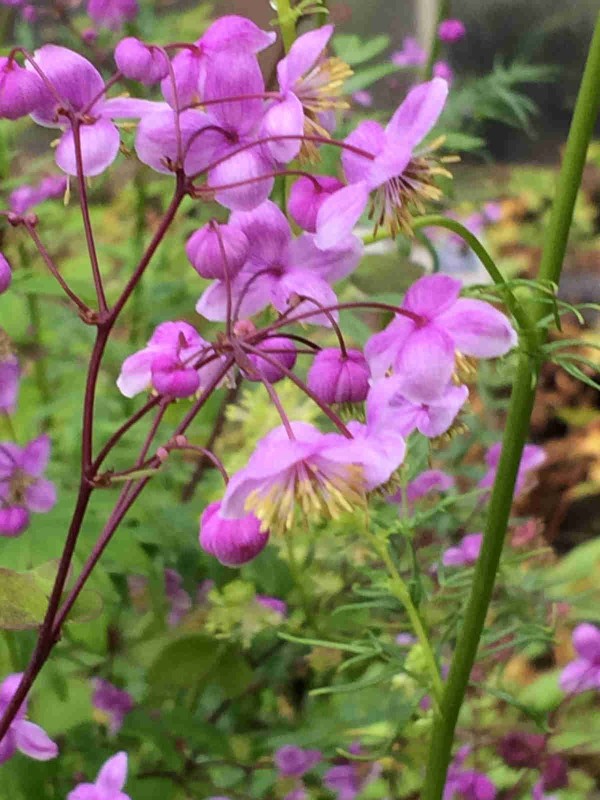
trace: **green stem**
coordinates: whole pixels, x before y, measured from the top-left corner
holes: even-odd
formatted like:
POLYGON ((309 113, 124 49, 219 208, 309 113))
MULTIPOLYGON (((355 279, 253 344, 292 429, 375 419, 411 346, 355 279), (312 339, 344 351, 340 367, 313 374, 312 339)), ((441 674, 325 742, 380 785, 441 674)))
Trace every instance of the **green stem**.
POLYGON ((429 48, 427 61, 423 69, 423 80, 427 81, 432 78, 434 65, 438 59, 440 51, 440 41, 438 35, 438 26, 450 15, 450 0, 439 0, 438 7, 438 12, 429 48))
POLYGON ((288 52, 295 40, 296 36, 296 18, 291 6, 290 0, 276 0, 278 21, 280 28, 285 51, 288 52))
MULTIPOLYGON (((470 596, 447 682, 440 711, 435 717, 422 800, 438 800, 442 797, 453 744, 455 728, 475 659, 493 590, 507 527, 518 470, 529 427, 529 422, 534 400, 539 364, 524 351, 538 343, 529 339, 534 335, 523 332, 524 348, 520 356, 505 428, 500 461, 489 507, 481 553, 475 569, 470 596)), ((578 189, 580 185, 587 149, 600 108, 600 17, 599 13, 576 105, 542 256, 539 279, 558 284, 578 189)), ((532 300, 534 314, 540 319, 544 311, 532 300)))

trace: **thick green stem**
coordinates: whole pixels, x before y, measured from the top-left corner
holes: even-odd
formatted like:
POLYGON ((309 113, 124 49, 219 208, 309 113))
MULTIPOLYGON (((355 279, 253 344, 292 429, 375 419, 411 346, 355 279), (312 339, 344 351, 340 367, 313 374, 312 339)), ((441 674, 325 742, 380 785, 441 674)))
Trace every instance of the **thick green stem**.
POLYGON ((428 52, 428 57, 425 65, 423 69, 423 80, 429 80, 432 78, 434 66, 438 58, 440 51, 440 41, 438 35, 438 30, 439 24, 445 20, 450 15, 450 0, 439 0, 438 7, 438 12, 434 29, 431 34, 431 40, 428 52))
POLYGON ((296 19, 289 0, 276 0, 277 10, 277 16, 280 28, 285 51, 288 52, 295 40, 296 36, 296 19))
MULTIPOLYGON (((475 570, 470 596, 443 697, 441 709, 435 718, 422 800, 440 800, 444 790, 456 724, 478 648, 492 594, 507 527, 519 465, 527 436, 537 381, 538 363, 524 351, 536 349, 537 341, 530 341, 531 333, 523 333, 523 349, 520 356, 504 434, 500 461, 489 507, 481 554, 475 570)), ((588 146, 600 107, 600 17, 599 13, 586 64, 567 144, 541 260, 539 280, 559 282, 575 201, 580 184, 588 146)), ((535 300, 531 302, 536 319, 541 319, 544 311, 535 300)))

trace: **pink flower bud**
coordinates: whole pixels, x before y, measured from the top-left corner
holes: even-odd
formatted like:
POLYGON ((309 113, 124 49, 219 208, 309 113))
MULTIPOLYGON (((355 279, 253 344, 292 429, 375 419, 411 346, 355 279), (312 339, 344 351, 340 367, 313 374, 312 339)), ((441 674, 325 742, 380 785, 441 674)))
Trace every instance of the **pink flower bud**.
POLYGON ((463 22, 457 19, 446 19, 441 22, 438 28, 438 35, 441 41, 448 43, 453 43, 463 38, 466 34, 466 28, 463 22))
MULTIPOLYGON (((281 364, 284 369, 290 370, 294 367, 297 357, 296 348, 293 341, 284 337, 274 337, 266 340, 257 345, 257 349, 261 350, 271 359, 281 364)), ((284 370, 278 368, 276 365, 257 355, 251 354, 248 357, 258 374, 263 378, 270 383, 274 383, 282 379, 285 375, 284 370)), ((248 380, 259 381, 260 376, 247 374, 248 380)))
POLYGON ((2 253, 0 253, 0 294, 4 293, 9 287, 11 283, 12 279, 12 271, 10 265, 8 261, 2 253))
POLYGON ((320 208, 328 197, 344 186, 337 178, 329 176, 315 176, 314 178, 300 177, 292 186, 288 203, 288 210, 291 216, 300 227, 309 232, 315 232, 317 215, 320 208))
POLYGON ((202 515, 200 525, 199 540, 201 548, 218 559, 223 564, 230 567, 238 567, 254 559, 265 547, 269 538, 269 533, 260 531, 261 523, 253 514, 249 514, 239 519, 225 519, 220 515, 221 502, 215 502, 206 507, 202 515))
POLYGON ((238 274, 246 260, 249 248, 249 243, 247 237, 242 231, 230 224, 218 224, 214 223, 203 226, 192 235, 186 245, 186 254, 192 265, 203 278, 224 280, 227 274, 232 278, 238 274))
POLYGON ((114 56, 117 66, 126 78, 138 81, 148 86, 154 84, 167 77, 169 73, 169 64, 168 59, 163 51, 156 47, 148 46, 135 37, 127 37, 117 44, 114 56))
POLYGON ((366 359, 360 350, 348 350, 346 357, 338 348, 329 348, 320 351, 315 358, 307 376, 308 388, 324 403, 356 403, 364 401, 368 395, 370 372, 366 359))
POLYGON ((434 77, 442 78, 449 83, 451 83, 455 74, 449 64, 445 61, 440 60, 435 63, 433 69, 433 73, 434 77))
POLYGON ((14 61, 4 57, 0 57, 0 118, 14 120, 27 115, 33 111, 43 98, 46 90, 41 79, 36 72, 25 69, 14 61))
POLYGON ((38 13, 36 7, 32 5, 25 5, 22 9, 22 19, 26 22, 30 24, 34 23, 38 17, 38 13))
POLYGON ((167 460, 169 456, 169 452, 166 448, 161 446, 161 447, 157 448, 156 455, 156 456, 162 464, 163 463, 167 460))
POLYGON ((9 506, 4 508, 0 508, 0 536, 13 537, 18 537, 28 527, 29 521, 29 512, 24 507, 18 506, 9 506))
POLYGON ((175 355, 167 353, 158 353, 154 358, 151 365, 152 385, 157 392, 179 398, 187 397, 194 394, 200 386, 200 380, 197 370, 184 365, 175 355))
POLYGON ((546 741, 544 736, 537 734, 532 734, 518 731, 514 731, 505 735, 501 741, 498 748, 499 753, 507 765, 516 768, 538 768, 542 759, 546 746, 546 741))
POLYGON ((84 43, 88 45, 93 45, 97 41, 98 37, 98 32, 93 28, 87 28, 81 33, 81 37, 84 43))
POLYGON ((179 447, 185 447, 188 445, 188 441, 187 437, 183 434, 179 434, 174 438, 175 444, 179 447))

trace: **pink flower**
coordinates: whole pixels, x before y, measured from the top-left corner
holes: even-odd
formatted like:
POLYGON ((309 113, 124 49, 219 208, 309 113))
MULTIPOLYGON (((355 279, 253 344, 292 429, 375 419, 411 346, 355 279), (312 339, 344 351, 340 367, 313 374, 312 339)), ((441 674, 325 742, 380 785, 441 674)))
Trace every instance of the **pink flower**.
POLYGON ((17 214, 22 214, 31 208, 43 202, 48 199, 62 197, 67 189, 67 178, 63 176, 55 175, 44 177, 37 186, 23 185, 12 191, 9 197, 9 204, 10 210, 17 214))
POLYGON ((287 616, 287 604, 279 598, 263 595, 256 595, 256 600, 260 605, 269 610, 274 612, 280 616, 283 617, 287 616))
MULTIPOLYGON (((529 477, 529 473, 537 469, 545 462, 546 458, 545 452, 542 447, 534 445, 525 445, 522 456, 516 480, 514 495, 520 494, 527 486, 529 477)), ((494 483, 501 454, 502 445, 501 442, 497 442, 488 449, 485 456, 485 461, 489 469, 477 485, 481 488, 491 488, 494 483)))
POLYGON ((369 389, 369 381, 370 373, 367 361, 360 350, 348 350, 345 356, 338 348, 327 348, 320 351, 316 356, 308 372, 307 383, 310 390, 323 402, 328 404, 339 403, 359 403, 366 400, 369 389))
POLYGON ((5 357, 0 358, 0 412, 12 414, 15 409, 19 386, 20 368, 16 356, 9 352, 5 357))
POLYGON ((183 580, 180 574, 176 570, 169 568, 165 568, 164 573, 165 596, 169 604, 168 624, 172 627, 176 626, 182 619, 192 609, 192 600, 189 594, 183 587, 183 580))
POLYGON ((12 280, 12 270, 10 264, 4 255, 0 252, 0 294, 4 293, 10 287, 12 280))
POLYGON ((227 275, 231 280, 239 273, 247 258, 249 249, 249 242, 244 232, 234 225, 226 224, 208 223, 193 233, 186 243, 186 254, 192 265, 201 276, 208 279, 219 279, 225 281, 227 275))
POLYGON ((371 192, 375 192, 372 207, 377 224, 396 232, 405 225, 406 206, 410 198, 405 192, 415 190, 416 184, 402 181, 402 175, 409 166, 418 145, 434 126, 444 106, 448 90, 446 82, 438 77, 429 82, 419 85, 412 89, 384 129, 379 123, 371 120, 363 121, 344 141, 351 148, 356 148, 365 154, 349 149, 344 149, 341 159, 348 185, 336 192, 323 203, 317 215, 317 245, 323 248, 331 247, 350 233, 369 203, 371 192))
MULTIPOLYGON (((280 312, 288 311, 288 302, 293 295, 310 297, 325 307, 334 304, 338 301, 330 284, 348 275, 358 265, 362 252, 362 244, 355 236, 346 237, 335 249, 323 251, 316 246, 314 235, 303 234, 294 240, 288 221, 280 209, 272 201, 267 201, 253 211, 233 213, 228 224, 244 233, 249 243, 247 260, 240 272, 231 281, 232 302, 240 317, 250 317, 271 304, 280 312)), ((225 281, 217 281, 204 292, 196 306, 196 311, 210 321, 221 321, 226 318, 227 304, 227 287, 225 281)), ((326 316, 318 313, 307 320, 314 324, 330 324, 326 316)), ((299 305, 299 311, 309 310, 316 306, 307 302, 299 305)))
POLYGON ((122 751, 107 760, 100 770, 94 783, 82 783, 78 785, 67 795, 67 800, 132 800, 122 790, 127 778, 127 764, 128 758, 126 753, 122 751))
POLYGON ((483 540, 483 533, 477 533, 464 536, 458 546, 448 548, 443 554, 442 559, 443 566, 471 566, 476 563, 479 556, 483 540))
POLYGON ((22 448, 11 442, 0 443, 0 535, 13 537, 21 534, 29 524, 29 512, 44 513, 52 509, 56 502, 56 490, 54 484, 43 477, 50 453, 50 438, 44 434, 22 448))
POLYGON ((438 25, 438 35, 441 41, 448 43, 453 43, 463 38, 466 34, 466 28, 463 22, 458 19, 445 19, 438 25))
POLYGON ((383 376, 391 366, 398 377, 397 388, 412 403, 435 403, 445 394, 453 373, 456 350, 474 357, 485 358, 503 355, 516 345, 517 336, 508 319, 489 304, 478 300, 459 298, 461 283, 448 276, 437 274, 420 278, 407 292, 402 307, 420 318, 419 322, 404 316, 397 316, 383 332, 376 334, 366 343, 365 354, 375 378, 383 376))
POLYGON ((108 729, 111 735, 115 735, 121 728, 125 717, 134 707, 133 697, 127 692, 118 688, 102 678, 94 678, 93 681, 94 692, 92 698, 92 706, 107 715, 108 721, 108 729))
POLYGON ((94 22, 98 25, 115 31, 121 28, 124 23, 135 19, 139 11, 137 0, 87 0, 87 12, 94 22))
POLYGON ((44 85, 40 77, 35 73, 22 67, 15 60, 0 56, 0 118, 14 120, 31 113, 38 105, 44 95, 44 85))
POLYGON ((311 177, 301 176, 292 186, 288 202, 288 211, 292 218, 300 227, 309 232, 314 233, 316 229, 318 211, 328 197, 343 187, 343 183, 334 177, 317 175, 311 177))
POLYGON ((405 491, 400 490, 387 498, 389 502, 401 504, 406 500, 410 506, 420 499, 433 491, 444 492, 454 487, 455 483, 453 477, 442 471, 433 469, 424 471, 407 484, 405 491))
POLYGON ((169 74, 169 61, 163 50, 155 46, 145 44, 135 37, 127 37, 119 42, 115 50, 114 56, 116 65, 126 78, 138 81, 148 86, 155 84, 164 78, 169 74))
POLYGON ((471 747, 465 746, 458 751, 448 771, 446 784, 444 789, 443 800, 496 800, 496 787, 486 774, 478 771, 464 769, 464 762, 470 753, 471 747))
POLYGON ((572 637, 573 645, 577 654, 577 658, 563 669, 560 678, 560 687, 569 694, 575 694, 590 690, 600 690, 600 627, 587 623, 582 623, 574 629, 572 637))
MULTIPOLYGON (((58 747, 47 735, 42 728, 26 719, 28 702, 26 698, 18 711, 7 732, 0 742, 0 764, 5 763, 18 751, 35 760, 44 761, 55 758, 58 754, 58 747)), ((22 673, 15 673, 7 676, 0 684, 0 717, 2 717, 18 687, 22 677, 22 673)))
POLYGON ((438 60, 433 66, 433 73, 434 77, 442 79, 446 81, 449 86, 452 82, 454 77, 454 73, 449 63, 443 60, 438 60))
POLYGON ((400 67, 415 66, 422 66, 426 63, 427 55, 425 51, 414 37, 406 37, 403 41, 402 49, 394 52, 391 56, 391 62, 400 67))
POLYGON ((199 539, 202 549, 214 556, 227 567, 238 567, 255 558, 265 547, 269 539, 268 530, 261 530, 260 520, 252 514, 244 514, 234 520, 225 517, 222 513, 223 503, 216 502, 207 506, 201 517, 199 539))
POLYGON ((288 338, 272 336, 256 345, 256 349, 265 354, 267 359, 255 354, 248 354, 248 359, 254 368, 255 374, 245 373, 249 380, 256 381, 262 378, 270 383, 278 382, 285 377, 285 370, 292 370, 296 362, 297 352, 294 342, 288 338))
POLYGON ((284 745, 275 752, 274 757, 274 761, 280 776, 285 777, 293 777, 297 778, 301 777, 321 761, 323 757, 321 751, 317 750, 306 750, 294 745, 284 745))

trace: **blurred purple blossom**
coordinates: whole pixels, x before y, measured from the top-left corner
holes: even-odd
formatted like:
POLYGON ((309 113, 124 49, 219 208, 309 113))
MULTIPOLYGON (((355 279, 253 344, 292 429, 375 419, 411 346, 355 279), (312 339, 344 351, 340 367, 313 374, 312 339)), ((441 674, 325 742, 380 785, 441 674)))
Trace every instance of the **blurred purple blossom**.
POLYGON ((483 538, 483 533, 476 533, 474 534, 469 534, 463 537, 458 545, 447 549, 443 554, 442 559, 443 566, 470 566, 476 563, 481 549, 483 538))
POLYGON ((108 719, 108 729, 110 734, 114 736, 121 728, 125 717, 133 708, 134 704, 133 697, 127 692, 118 688, 102 678, 94 678, 93 683, 94 691, 92 697, 92 703, 95 708, 107 715, 108 719))
POLYGON ((11 442, 0 443, 0 535, 15 537, 21 534, 29 525, 30 512, 45 513, 51 510, 56 502, 56 489, 52 482, 43 477, 49 458, 51 444, 48 436, 44 435, 31 441, 22 448, 11 442))
POLYGON ((600 628, 589 623, 582 623, 575 628, 572 635, 572 642, 577 655, 576 659, 567 665, 563 670, 560 677, 560 687, 569 694, 575 694, 590 690, 600 690, 600 628))
MULTIPOLYGON (((42 728, 26 719, 28 702, 27 698, 22 704, 6 733, 0 742, 0 765, 7 761, 18 751, 33 759, 43 761, 55 758, 58 754, 58 747, 48 736, 42 728)), ((14 673, 7 676, 0 684, 0 719, 2 717, 18 687, 22 677, 22 673, 14 673)))

